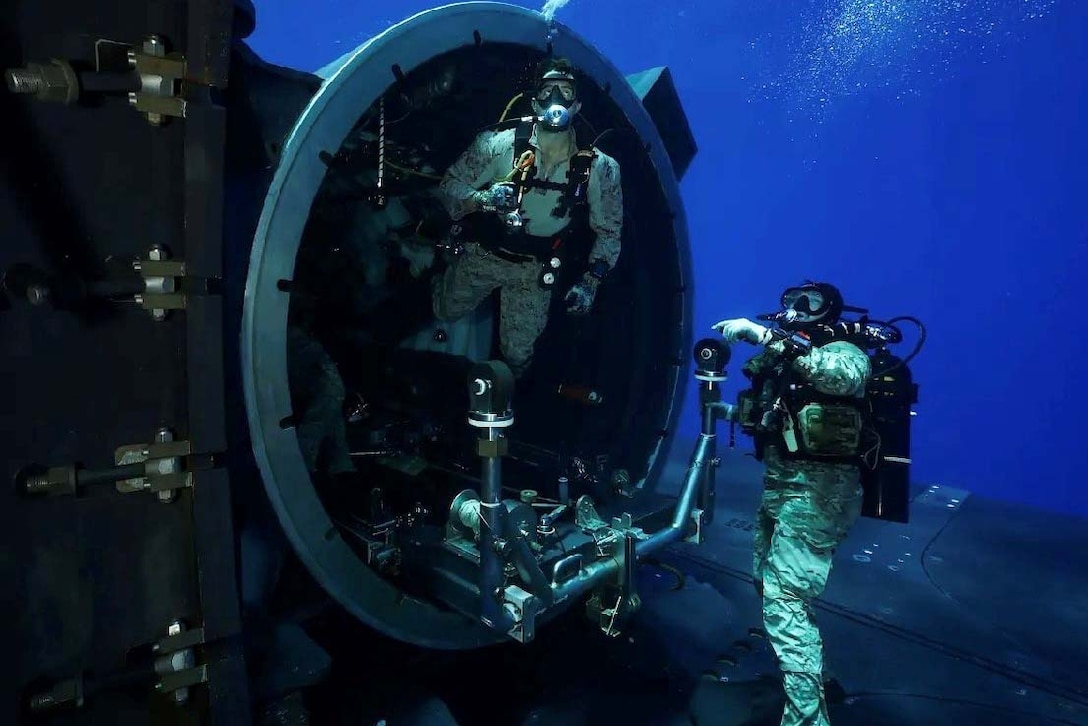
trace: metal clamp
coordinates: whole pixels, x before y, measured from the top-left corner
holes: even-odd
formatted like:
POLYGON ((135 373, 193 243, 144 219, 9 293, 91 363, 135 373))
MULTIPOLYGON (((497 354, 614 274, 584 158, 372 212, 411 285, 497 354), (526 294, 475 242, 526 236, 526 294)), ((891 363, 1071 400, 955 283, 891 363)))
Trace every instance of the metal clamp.
POLYGON ((619 535, 630 535, 639 540, 649 538, 643 529, 634 525, 632 514, 626 512, 612 518, 611 528, 619 535))
POLYGON ((704 514, 704 510, 697 508, 693 508, 691 515, 691 519, 694 524, 694 531, 688 536, 683 539, 685 543, 702 544, 705 538, 705 534, 706 518, 704 514))
MULTIPOLYGON (((88 469, 76 464, 48 467, 34 463, 23 467, 16 475, 17 491, 28 497, 52 496, 80 496, 85 488, 96 485, 113 484, 119 492, 126 493, 149 490, 157 492, 160 500, 166 502, 174 501, 177 489, 192 486, 193 476, 181 458, 193 455, 189 442, 175 442, 169 429, 160 429, 152 445, 142 444, 119 447, 115 452, 115 467, 107 469, 88 469)), ((208 460, 214 462, 214 454, 208 460)))
POLYGON ((155 685, 156 692, 167 694, 173 703, 182 705, 188 702, 192 686, 207 682, 208 678, 206 665, 197 663, 195 647, 204 644, 204 632, 202 628, 187 630, 181 621, 175 621, 169 626, 167 637, 151 647, 155 654, 154 669, 159 678, 155 685))
POLYGON ((152 126, 162 126, 168 118, 185 118, 188 104, 183 95, 183 86, 186 82, 187 65, 185 55, 178 53, 167 53, 165 41, 159 36, 151 35, 138 45, 103 39, 95 41, 95 71, 77 70, 68 60, 54 59, 47 63, 29 63, 23 68, 5 70, 5 78, 9 90, 14 93, 34 96, 37 100, 71 105, 86 95, 115 95, 126 94, 130 105, 143 115, 152 126))
POLYGON ((636 547, 638 529, 632 529, 623 533, 622 539, 616 542, 611 556, 619 563, 617 582, 598 588, 586 603, 586 613, 608 637, 617 637, 620 633, 623 622, 641 608, 641 599, 637 592, 636 574, 638 559, 636 547))
POLYGON ((511 638, 523 644, 531 642, 535 637, 535 620, 540 607, 540 601, 535 596, 519 587, 512 585, 505 588, 503 592, 503 609, 513 624, 507 633, 511 638))
MULTIPOLYGON (((165 43, 161 37, 152 34, 139 46, 129 46, 126 50, 127 66, 137 73, 140 79, 140 90, 128 93, 129 104, 139 112, 143 113, 150 125, 161 126, 168 117, 185 118, 188 105, 180 93, 187 69, 185 55, 178 53, 167 53, 165 43)), ((100 40, 96 45, 96 60, 101 72, 103 55, 101 51, 105 45, 121 45, 112 41, 100 40)))
POLYGON ((174 441, 172 432, 167 429, 160 429, 153 444, 141 444, 121 446, 115 451, 115 460, 118 465, 124 465, 144 463, 146 476, 118 481, 116 485, 117 490, 122 493, 131 493, 143 491, 155 491, 161 502, 170 503, 177 497, 177 490, 192 486, 193 478, 192 472, 184 471, 182 457, 192 455, 191 444, 186 441, 174 441))
POLYGON ((183 309, 187 307, 185 294, 179 291, 181 279, 186 276, 186 264, 179 260, 169 260, 169 254, 164 247, 157 245, 149 251, 148 260, 137 260, 133 262, 133 269, 142 277, 144 284, 144 292, 133 297, 136 303, 151 312, 154 320, 161 321, 166 319, 168 310, 183 309))

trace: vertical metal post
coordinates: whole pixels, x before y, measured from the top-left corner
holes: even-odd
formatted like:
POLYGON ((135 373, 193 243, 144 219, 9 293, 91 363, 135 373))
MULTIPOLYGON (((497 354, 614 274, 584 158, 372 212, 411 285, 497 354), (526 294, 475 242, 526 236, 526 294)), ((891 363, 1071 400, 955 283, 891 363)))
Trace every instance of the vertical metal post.
POLYGON ((503 505, 501 495, 501 459, 497 452, 497 445, 501 435, 497 429, 488 427, 480 430, 481 454, 481 482, 480 515, 481 525, 479 535, 481 617, 487 624, 497 624, 500 617, 502 563, 497 550, 502 541, 501 536, 503 529, 503 505))
MULTIPOLYGON (((699 491, 698 506, 703 512, 704 523, 708 524, 712 522, 716 504, 716 465, 717 459, 716 410, 711 402, 703 401, 702 406, 702 425, 701 434, 707 441, 705 449, 706 463, 704 475, 699 491)), ((717 395, 720 401, 720 389, 713 383, 704 382, 704 386, 713 386, 709 395, 717 395)))
POLYGON ((720 415, 721 403, 721 384, 726 378, 724 370, 730 359, 730 349, 718 340, 704 339, 695 346, 694 355, 697 367, 695 378, 700 381, 699 395, 701 416, 701 452, 705 458, 704 470, 698 493, 698 507, 701 511, 704 524, 710 524, 713 519, 716 502, 716 476, 717 454, 716 422, 720 415))
POLYGON ((508 443, 501 431, 513 424, 514 418, 511 405, 513 386, 513 375, 507 366, 499 361, 476 364, 469 373, 468 382, 470 403, 468 423, 479 430, 477 452, 481 459, 480 521, 478 547, 480 558, 479 585, 480 617, 489 627, 502 628, 508 619, 502 608, 502 594, 503 554, 509 546, 503 538, 505 507, 502 500, 501 457, 506 454, 508 443))

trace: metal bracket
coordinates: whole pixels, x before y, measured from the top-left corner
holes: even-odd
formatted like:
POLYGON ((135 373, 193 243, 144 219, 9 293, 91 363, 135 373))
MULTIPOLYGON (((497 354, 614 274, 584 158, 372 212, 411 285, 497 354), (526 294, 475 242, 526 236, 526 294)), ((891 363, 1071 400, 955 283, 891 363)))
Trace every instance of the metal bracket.
POLYGON ((207 667, 203 664, 198 664, 194 648, 205 643, 203 628, 187 630, 180 621, 176 621, 169 626, 167 636, 152 647, 155 654, 154 669, 159 678, 155 685, 156 692, 167 694, 174 704, 182 705, 189 701, 190 687, 207 682, 207 667))
POLYGON ((167 53, 165 41, 159 36, 151 35, 138 46, 100 38, 95 44, 97 72, 135 71, 140 81, 140 90, 128 92, 128 103, 139 112, 144 114, 148 122, 154 126, 160 126, 169 118, 182 118, 186 117, 187 103, 181 93, 187 70, 186 57, 180 53, 167 53))
POLYGON ((156 492, 159 500, 165 503, 173 502, 177 495, 177 490, 192 486, 193 472, 183 471, 182 457, 189 456, 192 452, 190 443, 185 441, 174 441, 172 432, 167 429, 160 429, 153 444, 138 444, 118 447, 115 453, 115 461, 117 465, 144 463, 147 476, 123 480, 116 483, 116 490, 122 493, 131 493, 150 490, 156 492))
POLYGON ((695 507, 691 514, 691 518, 695 525, 695 531, 687 537, 682 540, 687 543, 702 544, 705 537, 705 522, 704 510, 695 507))
POLYGON ((512 619, 513 625, 508 632, 509 636, 518 642, 525 644, 531 642, 535 637, 535 620, 540 608, 540 603, 539 599, 519 587, 512 585, 505 588, 503 592, 503 608, 507 615, 512 619))
POLYGON ((169 260, 169 254, 164 247, 157 245, 149 251, 148 260, 137 260, 133 262, 133 269, 139 273, 144 282, 144 292, 134 297, 136 303, 151 312, 154 320, 161 321, 166 319, 168 310, 185 309, 187 305, 185 293, 179 292, 180 280, 186 276, 186 264, 179 260, 169 260))
POLYGON ((608 527, 607 523, 601 518, 596 509, 593 501, 588 495, 584 495, 577 500, 575 505, 576 523, 579 528, 594 532, 608 527))
POLYGON ((625 535, 629 534, 636 539, 646 539, 649 537, 641 527, 634 526, 632 514, 626 512, 612 518, 611 528, 619 535, 625 535))
POLYGON ((597 590, 586 602, 586 613, 591 620, 595 621, 602 632, 609 637, 618 637, 622 631, 621 627, 626 619, 641 608, 641 598, 636 594, 632 594, 628 597, 613 588, 597 590))
POLYGON ((619 572, 615 584, 599 588, 586 603, 586 611, 588 616, 595 621, 603 632, 611 638, 620 635, 620 627, 625 619, 641 608, 641 599, 637 592, 637 571, 638 561, 636 545, 641 530, 633 528, 622 533, 622 539, 615 544, 613 556, 619 563, 619 572))

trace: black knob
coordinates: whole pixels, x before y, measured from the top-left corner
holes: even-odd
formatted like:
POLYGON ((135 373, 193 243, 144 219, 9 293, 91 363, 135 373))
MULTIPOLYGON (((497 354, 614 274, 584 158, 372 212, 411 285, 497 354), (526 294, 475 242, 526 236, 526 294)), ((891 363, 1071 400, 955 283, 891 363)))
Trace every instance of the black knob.
POLYGON ((713 373, 722 373, 730 360, 732 350, 723 341, 707 338, 701 340, 695 345, 693 355, 697 369, 702 372, 713 373))
POLYGON ((468 387, 471 411, 483 414, 501 415, 510 411, 514 382, 512 373, 507 365, 499 360, 475 364, 468 374, 468 387))

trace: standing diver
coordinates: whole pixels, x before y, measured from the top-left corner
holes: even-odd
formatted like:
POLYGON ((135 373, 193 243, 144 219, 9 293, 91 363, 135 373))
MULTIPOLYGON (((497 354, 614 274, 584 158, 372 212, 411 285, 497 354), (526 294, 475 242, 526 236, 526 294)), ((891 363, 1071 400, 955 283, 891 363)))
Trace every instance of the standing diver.
POLYGON ((829 726, 823 683, 824 662, 821 636, 813 617, 811 602, 823 592, 831 569, 833 553, 862 513, 863 494, 860 469, 866 385, 873 369, 867 352, 843 335, 836 336, 844 306, 841 293, 829 283, 810 283, 784 291, 781 312, 767 317, 779 323, 779 332, 744 318, 724 320, 712 326, 730 343, 742 340, 765 347, 742 368, 753 388, 740 399, 739 421, 755 435, 757 458, 765 464, 764 487, 754 541, 753 573, 756 589, 762 598, 764 625, 781 667, 786 703, 780 726, 829 726))

